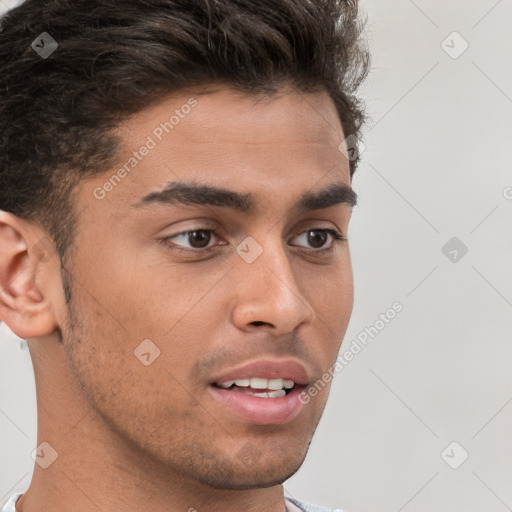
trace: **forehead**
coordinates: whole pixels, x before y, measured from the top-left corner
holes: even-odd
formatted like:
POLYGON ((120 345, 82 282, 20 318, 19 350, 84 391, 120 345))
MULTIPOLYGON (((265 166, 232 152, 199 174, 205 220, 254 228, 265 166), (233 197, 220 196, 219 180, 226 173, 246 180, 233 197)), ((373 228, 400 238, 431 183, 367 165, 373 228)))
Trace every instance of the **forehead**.
POLYGON ((246 144, 270 142, 305 142, 309 143, 334 142, 343 140, 341 125, 334 105, 327 92, 305 93, 292 89, 284 89, 273 95, 255 95, 245 94, 229 89, 218 89, 203 93, 196 93, 192 90, 174 94, 158 104, 144 110, 119 127, 120 133, 128 144, 138 132, 147 133, 149 129, 157 128, 159 122, 171 121, 173 134, 178 137, 182 135, 192 142, 204 144, 212 143, 219 138, 224 138, 234 143, 246 144))
POLYGON ((137 114, 119 126, 117 133, 124 141, 115 166, 101 176, 94 179, 94 186, 102 185, 117 173, 122 175, 121 180, 114 176, 113 187, 108 186, 108 202, 118 201, 127 204, 163 187, 167 182, 183 180, 252 193, 255 197, 268 199, 285 191, 292 195, 302 194, 304 190, 326 185, 320 181, 350 183, 349 163, 338 148, 345 137, 334 105, 327 92, 304 93, 293 90, 282 91, 272 96, 243 95, 228 88, 205 93, 182 91, 137 114))

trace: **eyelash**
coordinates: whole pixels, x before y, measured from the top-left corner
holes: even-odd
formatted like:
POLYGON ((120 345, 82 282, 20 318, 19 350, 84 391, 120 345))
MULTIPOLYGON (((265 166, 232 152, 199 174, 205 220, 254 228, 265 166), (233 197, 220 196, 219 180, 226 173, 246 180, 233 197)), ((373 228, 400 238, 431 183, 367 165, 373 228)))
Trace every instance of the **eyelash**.
MULTIPOLYGON (((220 237, 216 229, 193 229, 191 230, 183 231, 162 239, 161 240, 165 247, 171 250, 176 250, 183 253, 196 254, 209 252, 216 249, 217 245, 211 247, 192 249, 183 248, 171 243, 170 240, 181 235, 186 235, 194 232, 201 231, 209 232, 216 237, 220 237)), ((335 244, 341 244, 349 239, 346 236, 331 228, 313 228, 295 234, 295 237, 311 231, 321 231, 326 232, 332 236, 333 242, 329 248, 323 249, 309 249, 309 251, 317 254, 322 253, 326 254, 333 251, 335 247, 335 244)))

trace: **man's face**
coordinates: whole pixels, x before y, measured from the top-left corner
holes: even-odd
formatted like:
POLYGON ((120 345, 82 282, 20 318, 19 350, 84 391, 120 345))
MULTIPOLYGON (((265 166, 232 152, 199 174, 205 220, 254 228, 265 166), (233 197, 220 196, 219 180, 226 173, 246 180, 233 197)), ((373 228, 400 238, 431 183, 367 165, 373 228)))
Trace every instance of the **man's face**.
POLYGON ((352 208, 342 187, 350 187, 349 164, 338 148, 344 136, 333 104, 326 93, 306 94, 289 91, 273 98, 245 97, 227 89, 205 94, 178 94, 137 115, 119 128, 124 144, 117 165, 104 174, 82 181, 75 206, 79 219, 74 252, 69 263, 71 290, 70 319, 58 318, 70 368, 99 421, 132 449, 184 478, 219 488, 265 487, 284 481, 300 467, 325 405, 329 384, 304 406, 298 396, 303 387, 318 380, 334 363, 353 308, 353 282, 348 242, 334 239, 330 230, 346 235, 352 208))

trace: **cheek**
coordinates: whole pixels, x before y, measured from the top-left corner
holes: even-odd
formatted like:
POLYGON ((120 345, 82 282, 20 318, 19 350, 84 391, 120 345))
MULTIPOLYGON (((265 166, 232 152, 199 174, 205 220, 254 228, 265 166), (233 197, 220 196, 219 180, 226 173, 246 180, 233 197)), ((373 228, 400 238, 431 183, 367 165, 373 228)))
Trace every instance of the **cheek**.
POLYGON ((70 337, 81 339, 82 343, 69 342, 75 345, 70 352, 73 366, 78 369, 80 380, 97 390, 109 389, 129 371, 151 370, 153 366, 146 368, 137 357, 149 351, 151 360, 155 357, 154 367, 162 365, 172 370, 177 378, 184 377, 187 371, 202 354, 205 346, 204 333, 211 333, 219 321, 224 306, 219 292, 225 287, 226 267, 213 267, 207 272, 200 272, 192 265, 177 265, 154 257, 136 258, 133 250, 120 249, 120 244, 113 244, 117 246, 108 253, 99 251, 97 260, 93 263, 90 255, 84 251, 74 263, 74 275, 79 276, 80 283, 72 282, 73 290, 72 306, 77 325, 70 337), (144 340, 151 340, 141 347, 144 340))
MULTIPOLYGON (((183 416, 197 410, 199 405, 193 398, 197 390, 191 389, 185 378, 193 361, 198 358, 198 348, 192 348, 192 339, 183 335, 183 331, 167 334, 167 339, 154 333, 142 340, 140 336, 132 335, 128 325, 122 326, 93 301, 85 303, 86 297, 76 297, 80 315, 72 329, 66 329, 64 340, 68 364, 86 398, 89 405, 121 430, 125 431, 135 439, 139 432, 149 444, 152 430, 167 429, 169 424, 180 425, 183 416), (173 341, 179 338, 179 344, 173 341)), ((151 323, 151 318, 144 318, 145 322, 151 323)), ((131 321, 137 322, 139 318, 134 316, 131 321)))
POLYGON ((348 249, 345 257, 338 264, 320 267, 313 272, 304 274, 302 284, 304 293, 309 303, 317 314, 317 322, 325 324, 324 327, 329 334, 329 338, 335 338, 335 342, 340 343, 348 325, 351 315, 353 306, 354 290, 352 270, 348 249))

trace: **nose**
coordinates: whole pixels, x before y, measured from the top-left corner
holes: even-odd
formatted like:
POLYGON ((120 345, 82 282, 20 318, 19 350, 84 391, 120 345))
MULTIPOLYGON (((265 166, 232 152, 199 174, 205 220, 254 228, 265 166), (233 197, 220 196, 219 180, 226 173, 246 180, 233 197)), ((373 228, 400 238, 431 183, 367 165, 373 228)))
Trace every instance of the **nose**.
POLYGON ((232 321, 237 328, 244 331, 266 328, 271 330, 272 334, 278 335, 290 333, 300 325, 311 322, 315 315, 314 311, 299 287, 294 272, 284 248, 279 243, 272 247, 267 245, 260 256, 250 264, 241 258, 236 263, 232 275, 235 299, 232 315, 232 321))

